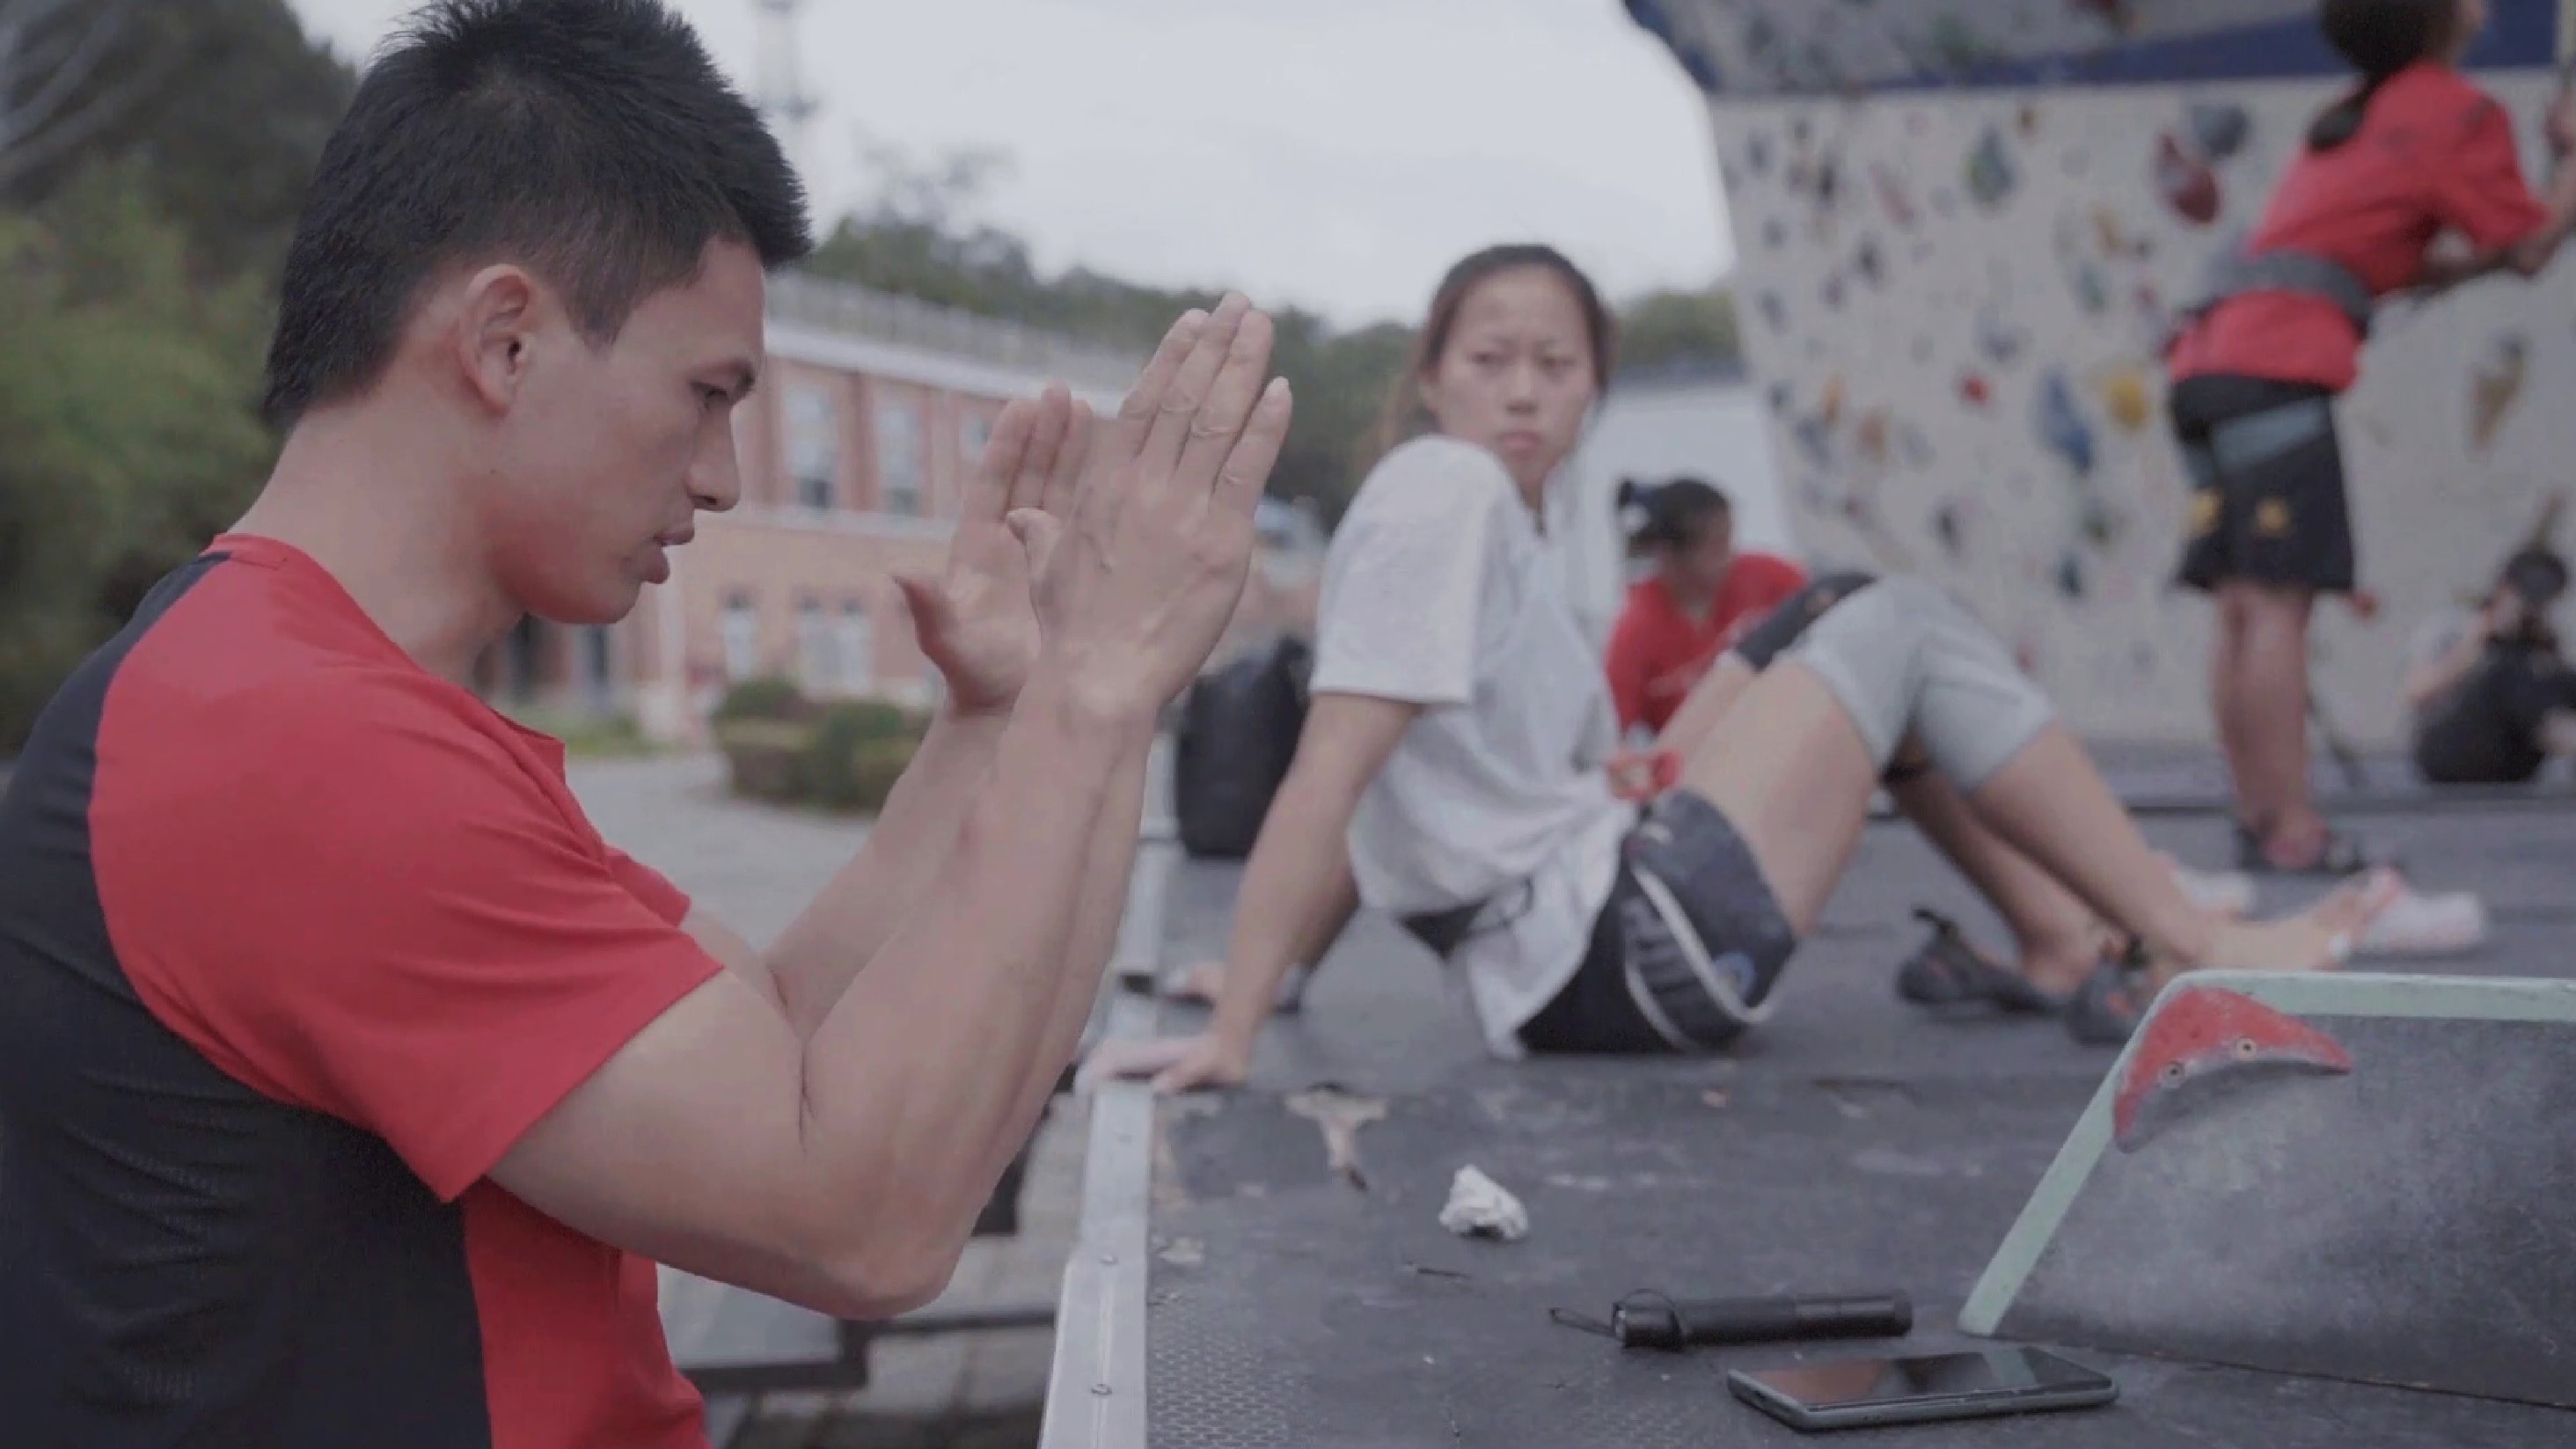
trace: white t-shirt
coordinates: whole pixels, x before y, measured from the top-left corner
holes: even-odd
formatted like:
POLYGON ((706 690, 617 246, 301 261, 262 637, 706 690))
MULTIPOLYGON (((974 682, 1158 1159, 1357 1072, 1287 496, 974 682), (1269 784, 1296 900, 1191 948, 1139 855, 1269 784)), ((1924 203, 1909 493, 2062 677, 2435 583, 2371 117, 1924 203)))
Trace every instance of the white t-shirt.
POLYGON ((1483 928, 1454 953, 1490 1049, 1508 1057, 1523 1053, 1516 1031, 1560 991, 1581 964, 1635 810, 1612 795, 1604 767, 1618 740, 1604 666, 1568 603, 1557 563, 1500 461, 1479 447, 1442 436, 1403 444, 1370 472, 1334 535, 1323 577, 1312 690, 1387 698, 1424 706, 1360 801, 1348 834, 1351 863, 1362 903, 1400 916, 1495 899, 1483 928))

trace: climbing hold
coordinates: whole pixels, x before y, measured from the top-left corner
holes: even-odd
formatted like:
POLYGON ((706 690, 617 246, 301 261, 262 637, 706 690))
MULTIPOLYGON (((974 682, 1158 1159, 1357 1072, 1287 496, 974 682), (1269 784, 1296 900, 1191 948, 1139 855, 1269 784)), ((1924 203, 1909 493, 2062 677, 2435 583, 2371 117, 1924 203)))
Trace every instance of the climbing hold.
POLYGON ((1991 401, 1992 395, 1991 386, 1985 377, 1973 371, 1962 372, 1959 383, 1959 389, 1962 399, 1973 406, 1983 407, 1991 401))
POLYGON ((2079 476, 2090 476, 2096 461, 2095 440, 2090 426, 2082 415, 2073 388, 2062 369, 2051 368, 2044 378, 2034 405, 2034 427, 2043 445, 2066 460, 2079 476))
POLYGON ((2518 397, 2524 381, 2528 348, 2525 338, 2517 333, 2498 338, 2488 360, 2473 371, 2471 383, 2471 435, 2474 451, 2486 452, 2518 397))
POLYGON ((1965 183, 1972 198, 1981 206, 1991 211, 1998 209, 2009 199, 2017 185, 2018 177, 2000 130, 1988 127, 1966 161, 1965 183))
POLYGON ((1820 467, 1831 466, 1832 456, 1829 426, 1820 418, 1809 417, 1800 420, 1794 427, 1794 436, 1809 459, 1820 467))
POLYGON ((2199 102, 2190 106, 2187 115, 2187 125, 2204 157, 2213 162, 2224 161, 2238 152, 2248 139, 2252 122, 2244 106, 2233 103, 2199 102))
POLYGON ((1954 562, 1961 561, 1964 552, 1963 525, 1958 506, 1951 502, 1944 502, 1936 507, 1932 516, 1932 523, 1935 535, 1947 556, 1954 562))
POLYGON ((1890 418, 1885 408, 1876 408, 1861 415, 1855 427, 1855 444, 1862 456, 1873 465, 1885 466, 1890 458, 1890 418))
POLYGON ((2056 586, 2061 595, 2071 601, 2081 600, 2085 593, 2085 584, 2082 562, 2078 556, 2070 552, 2062 557, 2058 564, 2055 578, 2056 586))
POLYGON ((1855 257, 1855 268, 1873 287, 1883 283, 1883 268, 1882 257, 1876 238, 1863 238, 1855 257))
POLYGON ((1828 376, 1822 389, 1819 410, 1819 414, 1824 426, 1830 428, 1838 425, 1845 397, 1845 383, 1841 374, 1837 372, 1828 376))
POLYGON ((1788 328, 1785 302, 1776 291, 1766 290, 1759 295, 1758 305, 1765 319, 1774 330, 1784 331, 1788 328))
POLYGON ((2215 221, 2222 207, 2222 196, 2216 173, 2204 162, 2186 152, 2171 131, 2160 136, 2152 173, 2158 192, 2177 215, 2195 225, 2207 225, 2215 221))
POLYGON ((1893 168, 1882 162, 1872 166, 1872 179, 1888 223, 1901 228, 1910 228, 1915 224, 1916 214, 1902 179, 1893 168))
POLYGON ((2088 496, 2079 509, 2079 528, 2084 541, 2097 548, 2107 550, 2115 544, 2120 530, 2118 516, 2109 504, 2099 496, 2088 496))
POLYGON ((2348 1075, 2355 1065, 2348 1051, 2318 1028, 2235 991, 2184 982, 2148 1022, 2129 1053, 2113 1098, 2114 1142, 2123 1153, 2136 1150, 2216 1087, 2213 1080, 2290 1075, 2348 1075))
POLYGON ((1978 346, 1986 357, 1996 366, 2009 366, 2018 356, 2025 340, 2021 331, 2007 324, 1997 306, 1989 304, 1980 310, 1977 324, 1978 346))
POLYGON ((2151 419, 2152 409, 2149 385, 2143 368, 2135 365, 2124 365, 2103 376, 2098 383, 2098 393, 2105 412, 2122 431, 2134 434, 2144 429, 2151 419))

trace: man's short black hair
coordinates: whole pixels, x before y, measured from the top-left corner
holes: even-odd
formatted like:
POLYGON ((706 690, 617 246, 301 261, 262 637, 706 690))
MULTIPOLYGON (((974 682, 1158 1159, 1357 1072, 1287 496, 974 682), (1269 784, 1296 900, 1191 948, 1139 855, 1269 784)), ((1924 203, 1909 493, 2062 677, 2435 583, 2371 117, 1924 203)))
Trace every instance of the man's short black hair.
POLYGON ((742 241, 771 269, 803 258, 813 245, 802 186, 758 114, 723 78, 691 29, 656 0, 442 0, 419 11, 372 65, 323 153, 284 272, 279 320, 269 356, 266 407, 273 421, 289 425, 311 408, 361 394, 381 377, 422 288, 447 269, 505 259, 527 266, 565 293, 583 333, 605 346, 647 296, 693 277, 713 239, 742 241))

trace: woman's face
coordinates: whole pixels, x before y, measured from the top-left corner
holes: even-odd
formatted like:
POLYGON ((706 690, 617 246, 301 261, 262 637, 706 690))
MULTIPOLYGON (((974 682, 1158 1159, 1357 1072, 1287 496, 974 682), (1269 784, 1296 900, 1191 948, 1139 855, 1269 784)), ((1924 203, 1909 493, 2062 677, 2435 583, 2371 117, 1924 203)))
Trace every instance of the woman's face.
POLYGON ((1661 552, 1660 565, 1668 587, 1693 597, 1714 594, 1723 584, 1734 559, 1732 519, 1726 512, 1714 512, 1702 519, 1691 542, 1677 546, 1669 545, 1661 552))
POLYGON ((1500 272, 1476 284, 1464 298, 1443 350, 1420 381, 1421 394, 1442 433, 1481 445, 1499 457, 1530 499, 1575 446, 1599 386, 1584 310, 1571 286, 1551 268, 1533 265, 1500 272))

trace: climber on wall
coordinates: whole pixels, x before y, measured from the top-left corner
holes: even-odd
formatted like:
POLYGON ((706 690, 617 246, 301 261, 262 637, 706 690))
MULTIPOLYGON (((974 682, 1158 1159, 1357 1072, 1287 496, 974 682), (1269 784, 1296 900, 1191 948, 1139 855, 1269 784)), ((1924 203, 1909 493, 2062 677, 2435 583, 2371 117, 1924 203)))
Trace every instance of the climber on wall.
POLYGON ((2488 0, 2324 0, 2319 13, 2326 40, 2360 72, 2357 85, 2316 117, 2242 252, 2222 264, 2213 294, 2187 317, 2168 352, 2170 419, 2194 484, 2179 581, 2215 595, 2218 626, 2212 661, 2213 707, 2233 786, 2240 869, 2341 875, 2370 864, 2367 851, 2326 822, 2309 795, 2308 626, 2317 596, 2355 594, 2356 561, 2331 401, 2353 384, 2375 299, 2406 290, 2427 295, 2497 271, 2537 275, 2576 225, 2576 105, 2562 94, 2544 121, 2554 168, 2545 195, 2534 195, 2520 168, 2510 116, 2456 68, 2487 19, 2488 0))

